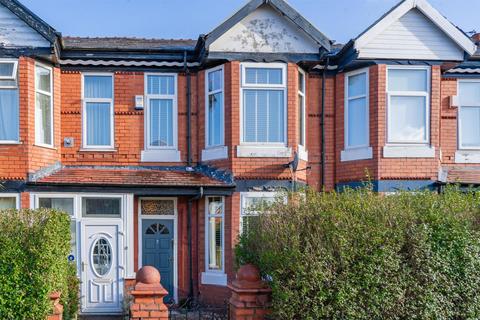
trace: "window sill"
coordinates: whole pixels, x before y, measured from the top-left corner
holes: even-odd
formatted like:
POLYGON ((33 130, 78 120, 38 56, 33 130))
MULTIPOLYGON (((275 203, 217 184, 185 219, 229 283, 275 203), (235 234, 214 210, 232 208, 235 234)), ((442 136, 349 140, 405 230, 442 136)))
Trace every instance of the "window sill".
POLYGON ((163 150, 145 150, 141 152, 141 162, 179 162, 181 161, 180 156, 180 151, 172 149, 165 149, 163 150))
POLYGON ((292 153, 292 149, 288 147, 284 146, 255 145, 238 145, 237 148, 237 157, 270 158, 287 158, 291 157, 292 153))
POLYGON ((356 148, 348 149, 341 151, 341 162, 355 161, 358 160, 365 160, 372 159, 373 157, 373 151, 371 147, 364 147, 360 148, 356 148))
POLYGON ((306 161, 308 161, 308 152, 304 146, 299 145, 298 150, 298 155, 299 159, 306 161))
POLYGON ((393 146, 384 146, 383 151, 383 157, 386 158, 435 158, 435 148, 430 146, 417 146, 413 145, 407 146, 393 146))
POLYGON ((45 149, 56 150, 58 149, 53 146, 51 145, 38 144, 34 144, 35 147, 43 148, 45 149))
POLYGON ((455 163, 459 163, 466 164, 471 163, 469 164, 476 163, 480 163, 480 150, 457 150, 455 154, 455 163))
POLYGON ((202 150, 202 161, 206 161, 223 159, 227 159, 228 157, 228 147, 224 146, 216 146, 218 147, 213 147, 202 150))
POLYGON ((227 286, 227 276, 225 273, 217 272, 202 272, 201 278, 202 284, 209 285, 227 286))
POLYGON ((0 141, 0 145, 19 145, 23 144, 22 142, 14 141, 0 141))
POLYGON ((117 149, 111 148, 82 148, 78 151, 83 152, 117 152, 117 149))

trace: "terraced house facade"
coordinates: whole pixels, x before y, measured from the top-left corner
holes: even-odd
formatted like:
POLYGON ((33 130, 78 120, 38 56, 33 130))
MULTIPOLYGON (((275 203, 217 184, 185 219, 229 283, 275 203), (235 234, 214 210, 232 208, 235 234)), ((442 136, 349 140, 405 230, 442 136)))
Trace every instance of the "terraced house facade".
POLYGON ((121 313, 126 285, 142 265, 153 265, 161 271, 163 284, 174 301, 190 297, 217 304, 230 296, 226 285, 234 276, 233 248, 241 231, 255 213, 249 207, 273 199, 279 191, 307 186, 329 190, 362 184, 367 174, 378 192, 394 192, 401 189, 439 188, 448 183, 480 184, 480 55, 476 50, 480 36, 465 34, 424 0, 404 0, 346 45, 335 44, 283 0, 252 0, 210 33, 193 40, 64 37, 16 0, 0 0, 0 208, 57 208, 70 213, 72 221, 72 255, 68 258, 76 262, 82 283, 82 313, 121 313))

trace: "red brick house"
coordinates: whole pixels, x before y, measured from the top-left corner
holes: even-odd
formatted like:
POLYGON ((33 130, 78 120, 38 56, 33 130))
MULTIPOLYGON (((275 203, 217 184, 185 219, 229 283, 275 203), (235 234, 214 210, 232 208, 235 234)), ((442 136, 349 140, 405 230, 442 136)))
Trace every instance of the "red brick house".
POLYGON ((480 184, 480 54, 476 52, 477 37, 470 38, 423 0, 404 0, 345 46, 333 43, 283 0, 252 0, 212 32, 193 40, 64 37, 16 0, 0 0, 0 208, 26 208, 49 207, 63 209, 72 216, 72 261, 76 261, 82 284, 82 313, 121 313, 126 282, 142 265, 153 265, 161 271, 163 284, 175 301, 190 297, 220 304, 229 294, 226 284, 234 277, 233 246, 252 213, 249 206, 273 199, 278 192, 306 185, 327 190, 360 185, 368 173, 376 192, 394 192, 400 189, 436 189, 448 183, 480 184))

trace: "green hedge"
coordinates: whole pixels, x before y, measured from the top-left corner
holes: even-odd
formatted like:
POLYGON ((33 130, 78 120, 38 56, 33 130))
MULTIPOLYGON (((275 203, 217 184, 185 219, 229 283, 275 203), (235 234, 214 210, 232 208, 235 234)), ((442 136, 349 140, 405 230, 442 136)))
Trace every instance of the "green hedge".
POLYGON ((71 297, 74 291, 78 291, 78 284, 75 284, 72 268, 67 261, 67 257, 70 251, 70 220, 67 214, 52 210, 40 209, 38 210, 12 210, 0 211, 0 319, 39 319, 43 320, 53 309, 48 295, 56 290, 62 293, 62 303, 67 305, 65 315, 67 319, 73 317, 71 297))
POLYGON ((241 238, 236 250, 237 264, 255 263, 271 281, 275 319, 480 319, 480 194, 475 192, 461 192, 453 188, 449 188, 441 195, 432 192, 404 193, 388 196, 380 196, 368 190, 350 190, 340 193, 318 193, 308 190, 306 198, 284 204, 279 201, 270 208, 268 214, 262 214, 256 222, 251 221, 248 229, 241 238))

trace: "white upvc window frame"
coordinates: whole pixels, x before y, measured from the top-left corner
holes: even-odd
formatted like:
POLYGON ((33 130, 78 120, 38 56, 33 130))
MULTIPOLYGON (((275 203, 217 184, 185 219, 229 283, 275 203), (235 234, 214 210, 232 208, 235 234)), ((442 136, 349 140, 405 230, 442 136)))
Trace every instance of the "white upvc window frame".
MULTIPOLYGON (((472 150, 476 151, 480 151, 480 145, 476 146, 469 146, 467 147, 462 145, 462 134, 461 125, 462 127, 461 119, 461 115, 462 109, 469 108, 480 108, 480 104, 477 106, 470 105, 466 106, 462 106, 460 102, 460 104, 458 107, 457 127, 458 139, 458 150, 461 151, 472 150)), ((460 93, 460 87, 461 83, 478 83, 480 87, 480 79, 459 79, 457 82, 457 92, 460 93)))
POLYGON ((203 151, 202 149, 202 161, 208 161, 213 160, 224 159, 228 158, 228 148, 225 144, 225 79, 224 64, 207 70, 205 72, 205 138, 205 146, 203 151), (209 115, 209 95, 220 93, 224 94, 223 95, 221 113, 222 128, 220 129, 221 134, 221 144, 209 145, 209 130, 210 126, 209 115), (214 91, 209 91, 209 73, 221 71, 221 80, 222 88, 214 91))
MULTIPOLYGON (((0 90, 7 89, 16 89, 19 96, 18 66, 19 62, 17 59, 4 58, 0 58, 0 64, 13 64, 13 71, 11 76, 0 76, 0 81, 15 81, 17 85, 4 85, 0 84, 0 90)), ((19 117, 16 119, 17 123, 17 134, 18 140, 0 140, 0 145, 13 144, 20 144, 20 102, 18 101, 17 107, 19 111, 19 117)))
MULTIPOLYGON (((240 192, 240 219, 239 233, 242 234, 243 232, 243 221, 244 217, 254 216, 258 216, 260 213, 256 211, 246 215, 246 211, 248 208, 246 204, 248 199, 253 198, 273 198, 275 202, 281 193, 273 191, 274 192, 266 192, 258 191, 260 192, 251 191, 246 192, 240 192)), ((283 197, 283 202, 286 204, 288 201, 287 195, 283 197)))
POLYGON ((82 86, 81 90, 82 98, 82 149, 94 151, 110 151, 114 150, 115 140, 115 120, 114 122, 115 114, 114 109, 115 87, 115 74, 112 72, 83 72, 82 75, 82 86), (87 103, 110 103, 110 145, 88 145, 87 140, 87 111, 86 109, 87 103), (86 98, 84 90, 85 86, 85 77, 89 76, 101 76, 105 77, 107 76, 111 77, 112 81, 112 98, 86 98))
POLYGON ((0 193, 0 198, 15 198, 16 207, 13 209, 20 210, 21 205, 20 204, 20 194, 18 193, 0 193))
POLYGON ((52 67, 36 61, 35 66, 35 144, 42 147, 53 148, 54 146, 54 89, 53 84, 54 86, 53 78, 54 76, 52 67), (40 135, 41 119, 40 115, 38 114, 39 110, 38 108, 36 94, 38 93, 50 97, 50 105, 51 113, 50 111, 51 130, 50 135, 51 133, 51 143, 47 144, 40 141, 40 135), (51 92, 43 91, 37 87, 37 67, 49 70, 50 74, 50 86, 51 92))
MULTIPOLYGON (((298 67, 298 72, 299 76, 302 75, 303 79, 303 91, 299 85, 298 90, 298 96, 302 96, 302 106, 300 106, 302 109, 303 119, 301 119, 303 124, 303 128, 299 128, 302 132, 304 140, 303 145, 299 136, 298 139, 299 158, 303 160, 308 161, 307 140, 307 118, 308 120, 307 113, 306 103, 307 95, 306 97, 307 87, 307 75, 305 71, 298 67)), ((300 117, 300 113, 296 116, 300 117)))
POLYGON ((9 76, 0 76, 0 80, 7 80, 16 81, 17 79, 18 64, 18 60, 10 59, 0 59, 0 64, 9 64, 13 63, 13 65, 12 74, 9 76))
POLYGON ((221 196, 208 196, 205 200, 205 242, 205 272, 203 272, 201 276, 202 284, 207 284, 223 286, 227 286, 227 276, 225 272, 225 206, 225 197, 221 196), (210 236, 208 224, 211 217, 222 217, 222 230, 223 234, 222 241, 222 269, 210 269, 209 264, 209 240, 210 236), (222 215, 210 214, 209 209, 210 198, 222 198, 222 210, 223 208, 222 215))
POLYGON ((246 146, 257 146, 264 147, 262 146, 277 147, 286 147, 288 142, 288 110, 287 105, 288 95, 288 82, 287 65, 284 63, 267 63, 245 62, 240 64, 241 72, 240 77, 241 77, 240 100, 240 144, 246 146), (273 89, 278 90, 282 90, 284 94, 284 101, 283 105, 284 109, 284 131, 283 142, 244 142, 244 103, 243 99, 244 91, 249 89, 258 90, 269 90, 273 89), (246 69, 249 68, 282 69, 282 84, 252 84, 246 83, 246 69))
POLYGON ((430 121, 431 113, 431 66, 412 66, 398 65, 400 66, 389 65, 386 69, 386 84, 387 106, 387 117, 386 140, 387 146, 429 146, 431 135, 430 121), (392 118, 391 115, 391 96, 418 97, 425 97, 425 125, 426 135, 425 140, 416 142, 408 141, 391 141, 389 136, 392 118), (427 77, 426 80, 426 92, 414 91, 389 91, 389 70, 426 70, 427 77))
POLYGON ((344 114, 345 128, 344 140, 345 146, 345 150, 349 150, 356 149, 366 148, 370 147, 370 130, 369 99, 369 68, 362 68, 345 74, 345 90, 344 94, 345 110, 344 114), (349 102, 361 98, 365 98, 366 104, 366 120, 365 127, 367 140, 365 144, 359 145, 349 145, 348 135, 349 133, 349 126, 350 122, 348 116, 350 107, 349 102), (365 73, 366 77, 366 94, 349 97, 348 90, 350 77, 351 77, 365 73))
POLYGON ((370 81, 369 69, 368 67, 352 71, 345 74, 344 85, 344 150, 341 151, 341 162, 360 160, 373 159, 373 150, 370 144, 370 92, 369 93, 370 86, 369 79, 370 81), (349 144, 348 136, 349 132, 349 110, 350 106, 349 102, 356 99, 360 99, 361 98, 365 98, 366 108, 366 120, 365 127, 367 140, 365 144, 353 146, 349 144), (366 78, 366 83, 365 94, 350 97, 348 92, 350 77, 355 76, 361 74, 365 74, 366 78))
POLYGON ((145 85, 145 91, 144 93, 146 98, 145 113, 145 150, 178 150, 178 73, 159 73, 151 72, 149 73, 145 73, 144 77, 145 85), (150 99, 168 99, 172 100, 173 110, 172 120, 173 122, 172 124, 173 146, 150 146, 150 132, 151 128, 150 123, 150 99), (174 76, 174 95, 164 94, 148 94, 148 76, 174 76))
POLYGON ((225 105, 225 100, 224 102, 225 94, 224 67, 223 65, 217 67, 206 70, 205 75, 205 148, 208 149, 225 146, 225 136, 224 132, 225 126, 225 111, 224 113, 225 105), (223 95, 221 110, 221 115, 222 125, 220 129, 221 135, 221 143, 209 145, 209 130, 210 126, 209 115, 209 99, 210 95, 219 94, 217 93, 222 93, 223 95), (210 74, 221 70, 221 88, 213 91, 209 91, 209 83, 208 79, 210 74))

